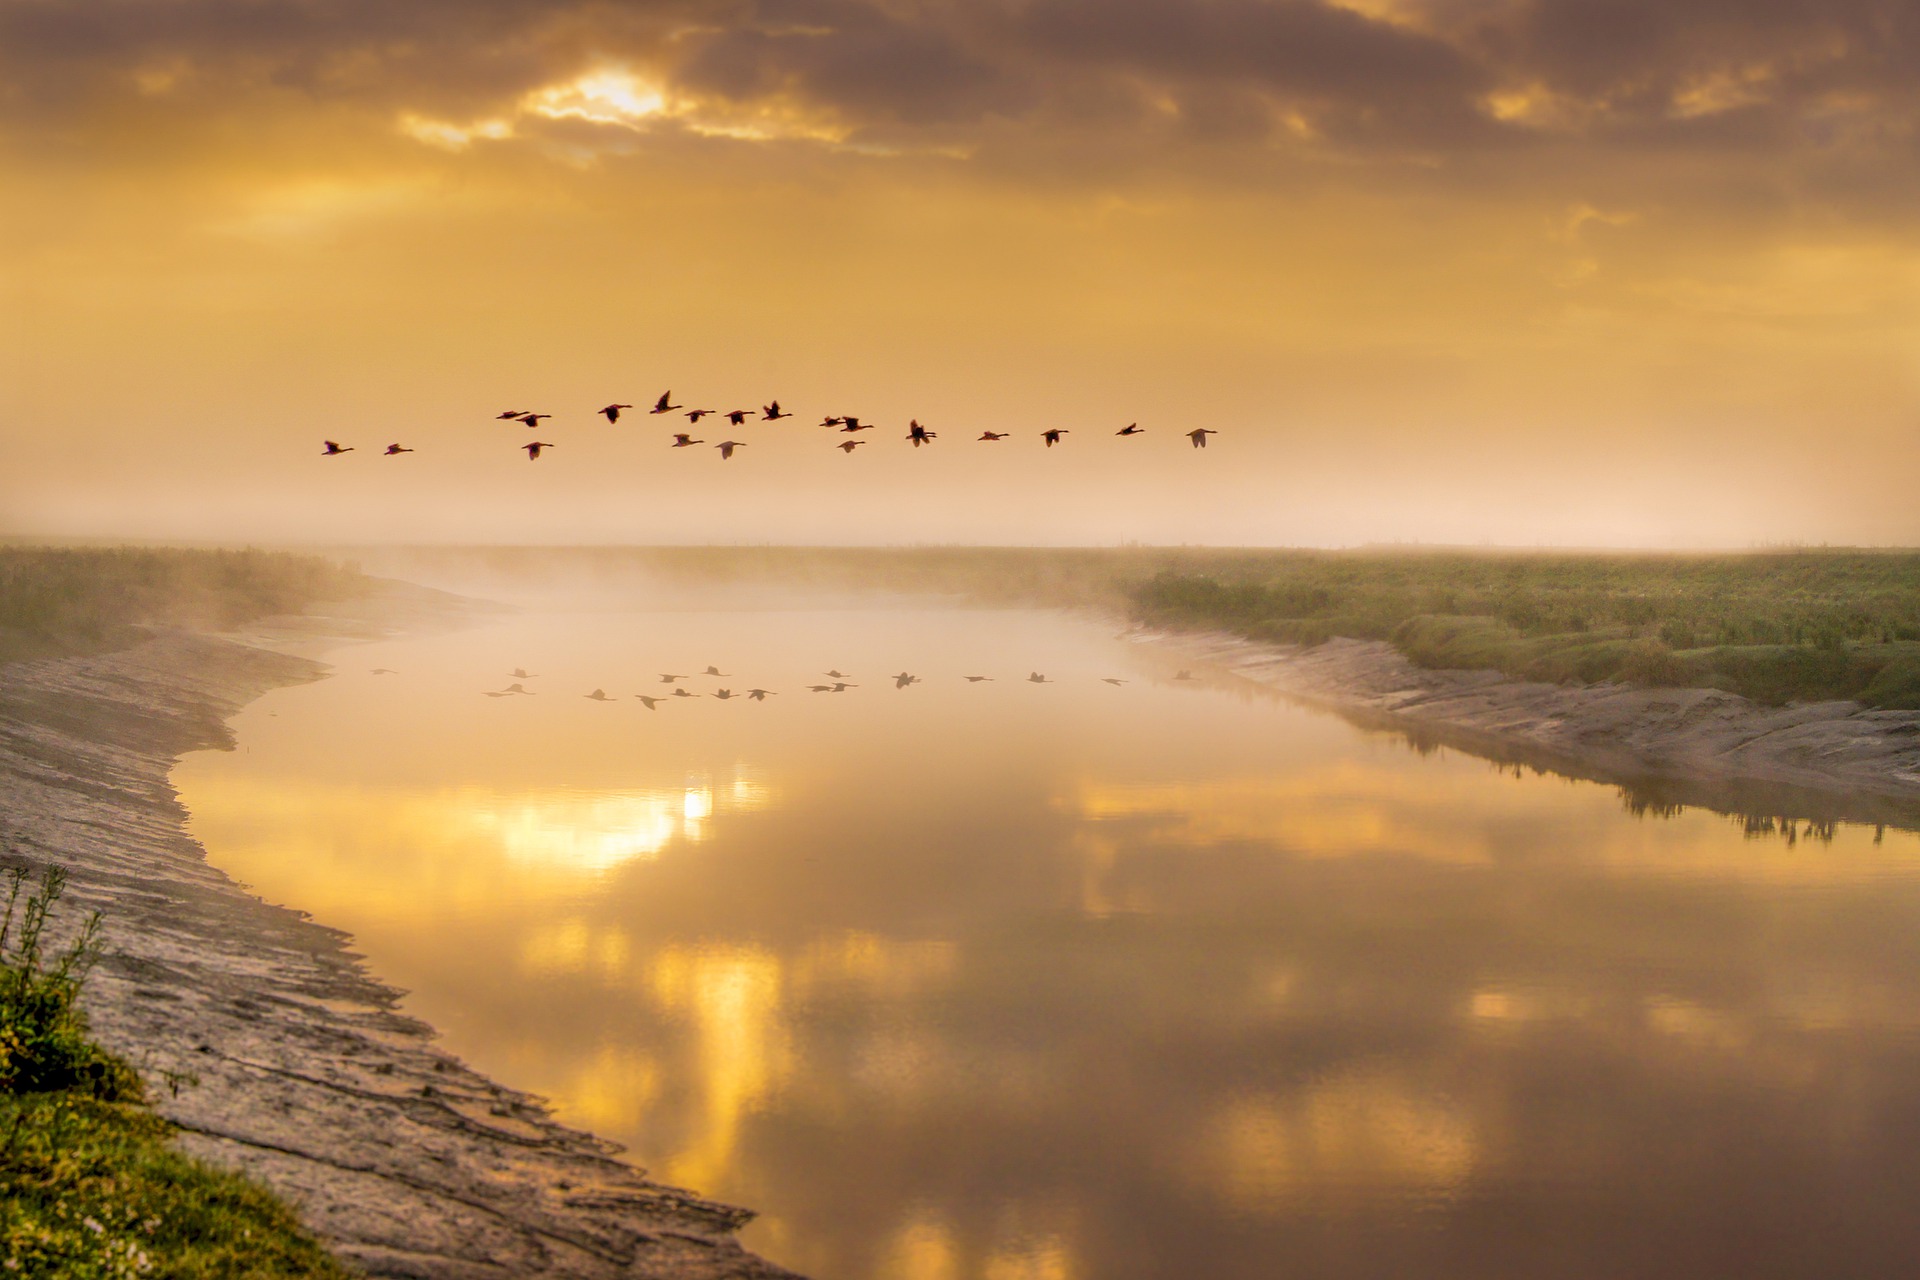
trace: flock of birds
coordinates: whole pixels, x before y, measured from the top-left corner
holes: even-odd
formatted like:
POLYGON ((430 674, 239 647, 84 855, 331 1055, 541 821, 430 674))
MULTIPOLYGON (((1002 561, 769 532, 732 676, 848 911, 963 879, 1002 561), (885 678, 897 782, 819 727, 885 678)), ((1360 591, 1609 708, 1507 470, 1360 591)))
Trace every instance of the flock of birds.
MULTIPOLYGON (((660 396, 648 413, 654 416, 677 414, 686 417, 695 428, 706 417, 725 418, 732 427, 743 427, 750 419, 765 424, 795 417, 775 400, 761 407, 757 414, 751 410, 718 411, 709 409, 689 409, 673 402, 670 390, 660 396)), ((849 456, 867 442, 859 433, 877 429, 877 424, 849 415, 826 416, 819 425, 851 437, 834 445, 849 456)), ((554 414, 510 409, 496 415, 496 420, 516 422, 535 430, 554 414)), ((938 439, 938 434, 913 419, 904 438, 917 449, 938 439)), ((611 403, 596 411, 611 425, 617 425, 623 412, 635 406, 624 403, 611 403)), ((519 445, 531 461, 538 460, 544 450, 556 447, 553 442, 535 439, 519 445)), ((671 448, 686 448, 710 443, 687 432, 673 432, 671 448)), ((749 442, 729 439, 711 443, 724 461, 749 442)), ((1207 437, 1219 433, 1211 429, 1198 428, 1184 433, 1194 448, 1207 448, 1207 437)), ((1039 433, 1048 449, 1058 446, 1070 428, 1049 428, 1039 433)), ((325 439, 322 456, 332 457, 355 451, 356 447, 325 439)), ((975 437, 978 442, 999 442, 1008 439, 1011 433, 988 430, 975 437)), ((1132 423, 1114 433, 1119 438, 1145 435, 1146 429, 1132 423)), ((385 448, 383 456, 395 456, 416 451, 395 441, 385 448)))
MULTIPOLYGON (((673 687, 670 694, 633 694, 650 711, 669 701, 710 697, 723 701, 741 697, 753 701, 762 701, 780 691, 755 687, 736 692, 731 687, 721 687, 708 694, 698 693, 679 682, 697 677, 680 673, 660 673, 659 683, 673 687)), ((535 695, 523 682, 539 678, 521 667, 508 674, 512 682, 502 689, 482 691, 483 696, 494 698, 535 695)), ((809 683, 807 690, 814 693, 840 693, 860 687, 849 674, 835 669, 821 674, 829 683, 809 683)), ((904 670, 887 678, 898 691, 925 682, 924 678, 904 670)), ((582 697, 599 702, 621 701, 601 688, 596 688, 582 697)), ((1023 679, 1025 683, 1052 684, 1059 682, 1035 670, 1023 679)), ((710 664, 699 676, 721 679, 733 678, 710 664)), ((993 682, 995 677, 980 675, 966 675, 960 678, 970 684, 993 682)), ((1121 677, 1100 677, 1102 682, 1118 687, 1131 682, 1121 677)), ((1181 670, 1173 678, 1179 681, 1195 680, 1191 671, 1181 670)), ((374 668, 372 674, 378 676, 399 674, 391 668, 374 668)))

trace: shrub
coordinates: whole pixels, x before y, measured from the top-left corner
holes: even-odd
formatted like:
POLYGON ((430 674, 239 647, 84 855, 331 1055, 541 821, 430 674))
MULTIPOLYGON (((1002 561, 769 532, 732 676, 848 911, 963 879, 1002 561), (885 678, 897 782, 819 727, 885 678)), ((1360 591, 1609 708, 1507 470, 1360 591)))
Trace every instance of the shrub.
POLYGON ((76 1001, 86 976, 98 955, 99 914, 89 916, 69 946, 49 956, 44 936, 50 913, 62 894, 67 876, 62 868, 49 866, 22 903, 30 871, 23 867, 8 869, 4 914, 0 916, 0 1092, 12 1094, 75 1089, 100 1100, 133 1099, 139 1095, 138 1077, 124 1064, 95 1045, 86 1037, 86 1020, 76 1001))

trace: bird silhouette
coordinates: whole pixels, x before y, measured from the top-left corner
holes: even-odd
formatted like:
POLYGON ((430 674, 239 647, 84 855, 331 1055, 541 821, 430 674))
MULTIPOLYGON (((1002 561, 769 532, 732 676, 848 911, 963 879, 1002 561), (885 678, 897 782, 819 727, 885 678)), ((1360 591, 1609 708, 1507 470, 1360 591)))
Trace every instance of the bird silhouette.
POLYGON ((1104 677, 1103 681, 1117 687, 1127 683, 1126 679, 1108 677, 1104 677))
POLYGON ((371 674, 376 676, 398 674, 398 672, 392 669, 380 668, 371 669, 371 674))
POLYGON ((856 418, 849 418, 844 420, 846 424, 841 427, 841 432, 849 434, 875 429, 875 424, 869 423, 862 423, 856 418))
POLYGON ((353 446, 342 446, 333 440, 324 440, 323 456, 334 456, 355 450, 353 446))
POLYGON ((730 678, 728 673, 724 673, 718 670, 717 666, 710 665, 702 674, 712 677, 723 678, 730 678))
POLYGON ((730 459, 735 449, 739 447, 744 447, 744 442, 728 440, 714 445, 720 451, 723 460, 730 459))
POLYGON ((535 696, 532 692, 524 689, 523 685, 517 682, 509 685, 503 692, 504 694, 535 696))
POLYGON ((911 420, 909 433, 906 438, 917 448, 937 438, 937 433, 928 430, 915 420, 911 420))
POLYGON ((496 420, 518 420, 527 411, 519 411, 507 411, 496 415, 496 420))
POLYGON ((1029 682, 1041 684, 1053 682, 1038 672, 1032 672, 1027 679, 1029 682))
POLYGON ((791 413, 782 411, 779 401, 775 400, 763 407, 763 421, 776 421, 795 416, 791 413))
POLYGON ((1207 448, 1206 436, 1219 433, 1209 429, 1200 428, 1187 433, 1195 448, 1207 448))
POLYGON ((836 447, 842 451, 849 454, 866 442, 858 439, 844 442, 840 442, 836 447))
POLYGON ((722 700, 731 700, 734 696, 730 689, 723 688, 716 691, 712 696, 717 699, 722 700))
POLYGON ((1130 436, 1144 433, 1144 429, 1139 427, 1137 423, 1133 423, 1115 433, 1119 436, 1130 436))
POLYGON ((820 425, 824 428, 838 426, 847 421, 845 418, 836 416, 824 417, 820 425))
POLYGON ((649 711, 655 710, 659 704, 665 700, 664 698, 646 695, 635 695, 649 711))
POLYGON ((749 415, 750 411, 737 410, 727 412, 724 416, 728 419, 729 423, 737 427, 742 426, 749 415))
POLYGON ((842 673, 835 670, 830 670, 822 674, 834 680, 844 680, 849 678, 846 673, 842 673))
POLYGON ((649 412, 655 415, 660 415, 680 409, 682 406, 670 402, 672 392, 668 391, 662 394, 649 412))
POLYGON ((499 698, 513 696, 509 691, 482 691, 483 696, 494 698, 499 698))
POLYGON ((520 415, 518 420, 522 422, 529 428, 537 428, 539 421, 551 418, 553 414, 547 414, 530 412, 520 415))
POLYGON ((1059 443, 1062 435, 1069 433, 1067 429, 1049 429, 1042 432, 1047 447, 1050 448, 1059 443))
POLYGON ((815 692, 836 692, 835 687, 830 685, 816 685, 808 685, 809 690, 815 692))
POLYGON ((750 700, 763 701, 768 696, 777 694, 777 691, 771 691, 759 688, 754 688, 747 691, 747 696, 750 700))
POLYGON ((523 669, 517 667, 509 674, 513 678, 520 679, 535 678, 532 673, 529 673, 523 669))
POLYGON ((1007 433, 999 433, 991 431, 984 431, 981 436, 977 437, 977 441, 999 441, 1007 438, 1007 433))
POLYGON ((617 403, 612 403, 597 411, 606 417, 610 424, 616 424, 622 410, 632 408, 631 404, 617 403))
POLYGON ((404 447, 398 443, 392 443, 384 450, 384 456, 392 456, 404 453, 415 452, 412 448, 404 447))
POLYGON ((589 699, 604 702, 615 701, 607 695, 603 689, 597 688, 590 693, 583 696, 589 699))
POLYGON ((679 448, 688 447, 693 445, 707 443, 702 439, 695 439, 686 433, 674 433, 674 444, 669 447, 679 448))
POLYGON ((691 691, 684 687, 676 686, 672 696, 676 698, 693 698, 698 696, 691 691))
POLYGON ((962 678, 971 683, 988 682, 994 678, 976 675, 969 675, 962 678))
POLYGON ((532 441, 519 447, 527 451, 530 461, 538 460, 543 449, 554 447, 550 442, 532 441))
POLYGON ((844 681, 837 681, 831 690, 836 693, 843 692, 846 688, 860 687, 844 681))
POLYGON ((678 680, 688 678, 684 675, 663 673, 660 677, 660 682, 671 684, 678 680))
POLYGON ((703 417, 714 415, 717 411, 706 409, 696 409, 687 411, 684 415, 696 426, 703 417))
POLYGON ((919 678, 904 671, 893 677, 896 689, 904 689, 913 684, 921 682, 919 678))

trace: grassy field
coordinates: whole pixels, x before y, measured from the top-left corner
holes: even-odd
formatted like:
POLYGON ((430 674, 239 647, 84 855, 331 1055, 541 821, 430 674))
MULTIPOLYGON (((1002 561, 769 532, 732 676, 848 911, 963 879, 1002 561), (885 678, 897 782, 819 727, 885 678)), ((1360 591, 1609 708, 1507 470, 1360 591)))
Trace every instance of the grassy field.
MULTIPOLYGON (((188 1158, 173 1147, 170 1127, 143 1104, 144 1086, 132 1068, 91 1042, 77 1001, 96 953, 97 917, 82 924, 63 947, 48 946, 47 933, 64 881, 56 868, 35 879, 15 867, 0 884, 0 1179, 0 1274, 93 1280, 145 1276, 184 1280, 346 1279, 347 1274, 269 1191, 240 1177, 188 1158)), ((190 1081, 171 1080, 167 1087, 192 1086, 190 1081)))
POLYGON ((317 557, 248 550, 0 547, 0 661, 67 653, 104 651, 134 642, 144 625, 228 628, 265 616, 296 611, 308 601, 351 595, 359 589, 360 576, 317 557))
POLYGON ((1431 552, 1242 553, 1201 569, 1164 569, 1126 588, 1140 620, 1174 627, 1226 629, 1267 641, 1316 644, 1335 636, 1388 640, 1421 666, 1490 669, 1526 679, 1724 688, 1769 703, 1847 698, 1882 708, 1920 708, 1920 554, 1900 552, 1806 551, 1731 555, 1640 555, 1431 552))

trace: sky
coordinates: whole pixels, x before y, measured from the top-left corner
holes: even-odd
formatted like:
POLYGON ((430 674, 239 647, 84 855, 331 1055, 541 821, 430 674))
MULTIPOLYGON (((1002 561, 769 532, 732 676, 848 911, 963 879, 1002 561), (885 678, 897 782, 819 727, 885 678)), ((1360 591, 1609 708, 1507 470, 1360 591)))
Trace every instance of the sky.
POLYGON ((0 534, 261 541, 1362 544, 1705 546, 1920 543, 1920 6, 1906 0, 172 0, 0 0, 0 534), (778 397, 797 417, 733 430, 740 452, 666 448, 670 420, 635 411, 611 426, 592 412, 612 400, 644 407, 667 388, 687 408, 745 409, 778 397), (850 413, 881 424, 850 457, 819 418, 850 413), (493 416, 510 408, 554 413, 536 432, 493 416), (921 451, 903 440, 910 417, 940 434, 921 451), (516 446, 534 436, 557 446, 531 465, 516 446), (1180 433, 1217 429, 1204 453, 1180 433), (356 452, 321 459, 326 437, 356 452))

